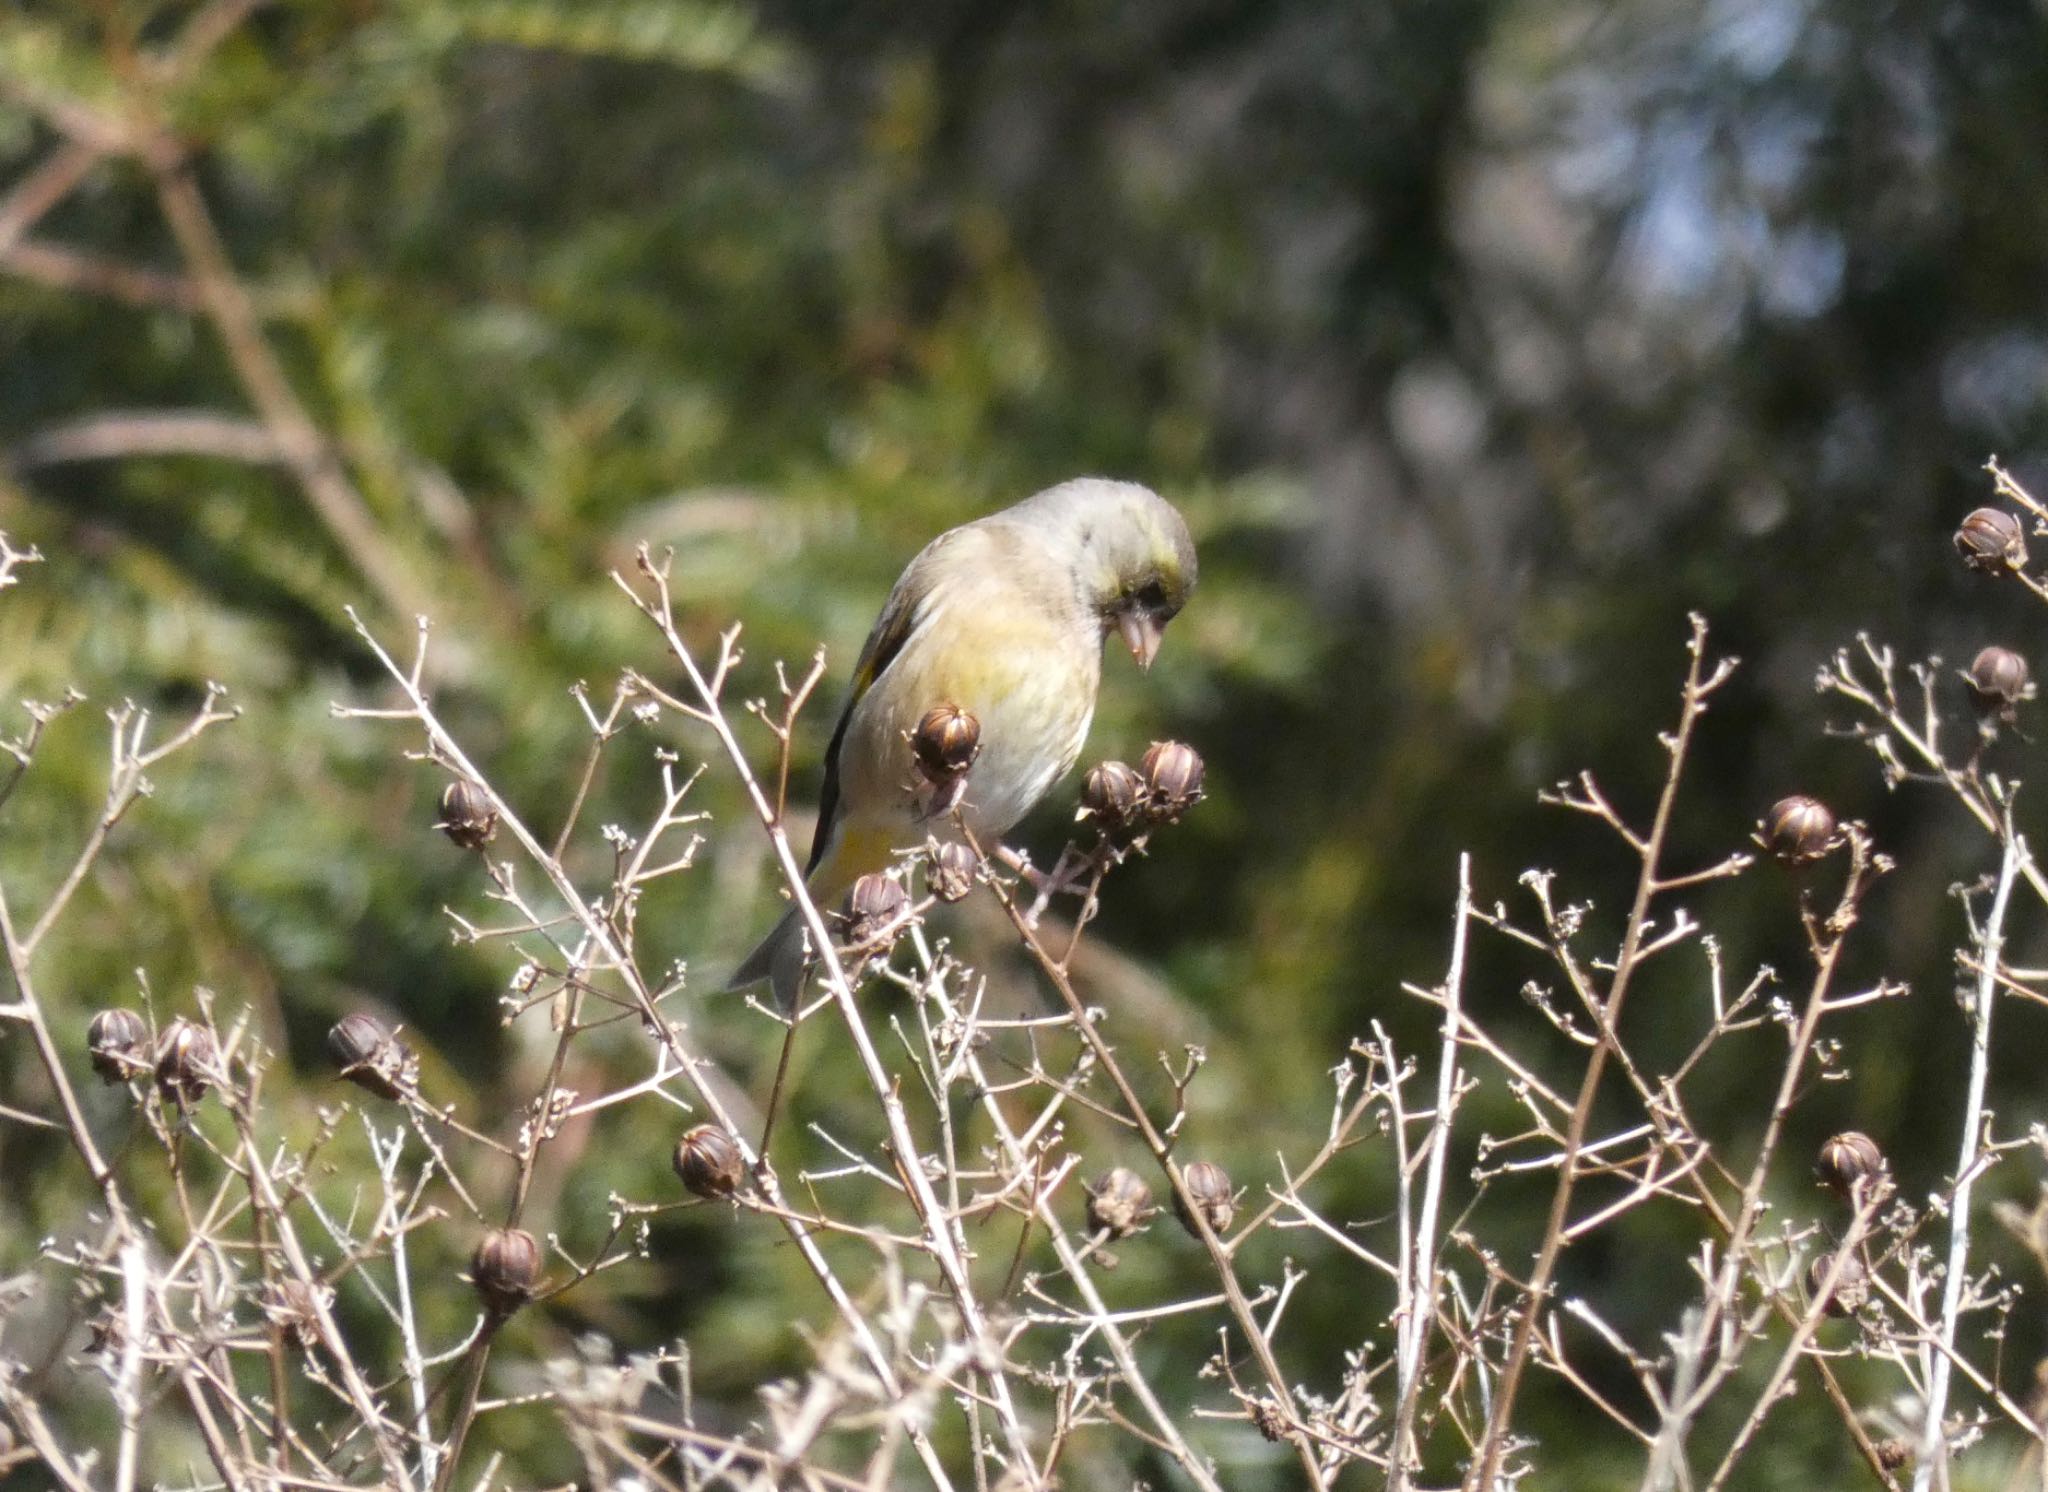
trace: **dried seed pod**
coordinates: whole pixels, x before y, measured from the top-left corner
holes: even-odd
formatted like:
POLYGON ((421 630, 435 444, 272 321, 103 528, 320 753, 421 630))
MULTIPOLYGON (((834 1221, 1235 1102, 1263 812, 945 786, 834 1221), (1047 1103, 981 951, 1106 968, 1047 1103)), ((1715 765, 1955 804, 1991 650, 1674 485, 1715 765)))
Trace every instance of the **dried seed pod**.
MULTIPOLYGON (((1868 1302, 1870 1290, 1868 1272, 1862 1262, 1852 1254, 1844 1259, 1834 1287, 1820 1303, 1824 1314, 1837 1318, 1845 1318, 1853 1315, 1868 1302)), ((1819 1298, 1832 1261, 1832 1252, 1816 1257, 1809 1269, 1808 1280, 1810 1293, 1819 1298)))
POLYGON ((218 1074, 218 1049, 210 1030, 179 1017, 161 1031, 156 1049, 154 1075, 160 1094, 165 1100, 189 1105, 198 1101, 212 1086, 218 1074))
POLYGON ((1847 1131, 1832 1137, 1821 1146, 1816 1159, 1815 1174, 1819 1183, 1845 1197, 1853 1197, 1859 1184, 1871 1183, 1885 1174, 1886 1162, 1882 1151, 1870 1137, 1858 1131, 1847 1131))
POLYGON ((927 711, 911 735, 912 755, 919 773, 934 786, 948 787, 965 777, 979 755, 981 728, 974 715, 952 704, 942 704, 927 711))
POLYGON ((124 1349, 127 1338, 125 1319, 118 1311, 108 1307, 87 1324, 88 1339, 83 1350, 88 1354, 101 1355, 118 1355, 124 1349))
POLYGON ((145 1021, 134 1011, 117 1007, 104 1010, 95 1015, 88 1028, 87 1041, 91 1065, 105 1084, 118 1084, 152 1066, 147 1054, 148 1032, 145 1021))
POLYGON ((496 834, 498 815, 488 795, 475 784, 465 779, 458 779, 447 786, 440 799, 438 827, 452 842, 465 849, 481 851, 496 834))
POLYGON ((540 1246, 531 1234, 521 1229, 491 1229, 478 1241, 470 1262, 470 1277, 478 1294, 493 1312, 511 1314, 530 1300, 540 1275, 541 1259, 540 1246))
POLYGON ((329 1029, 326 1049, 343 1078, 380 1097, 396 1101, 416 1079, 417 1060, 413 1053, 375 1018, 361 1011, 349 1014, 329 1029))
POLYGON ((1141 759, 1140 768, 1145 783, 1146 807, 1151 817, 1166 822, 1174 822, 1201 798, 1204 773, 1203 758, 1192 748, 1182 742, 1153 742, 1141 759))
POLYGON ((1986 507, 1977 509, 1968 514, 1954 535, 1954 542, 1967 567, 1982 573, 1998 575, 2023 569, 2029 561, 2023 526, 2018 517, 1999 509, 1986 507))
POLYGON ((1095 765, 1084 776, 1077 819, 1092 820, 1107 836, 1116 837, 1131 831, 1141 820, 1146 798, 1146 781, 1137 770, 1125 762, 1111 760, 1095 765))
MULTIPOLYGON (((1229 1177, 1222 1167, 1211 1162, 1197 1161, 1185 1167, 1182 1177, 1188 1198, 1207 1222, 1211 1231, 1220 1235, 1229 1228, 1235 1215, 1236 1198, 1229 1177)), ((1188 1209, 1188 1205, 1177 1191, 1173 1202, 1176 1215, 1190 1234, 1201 1237, 1200 1229, 1188 1209)))
POLYGON ((1764 820, 1757 838, 1759 843, 1784 864, 1792 866, 1806 865, 1826 856, 1837 844, 1837 826, 1833 813, 1818 800, 1802 795, 1793 795, 1780 800, 1772 806, 1764 820))
POLYGON ((744 1177, 744 1161, 738 1145, 729 1133, 716 1125, 702 1123, 685 1132, 679 1141, 672 1159, 673 1168, 687 1191, 700 1198, 721 1199, 730 1197, 737 1191, 744 1177))
MULTIPOLYGON (((320 1335, 319 1316, 315 1288, 296 1278, 283 1278, 266 1290, 263 1308, 266 1319, 283 1329, 304 1349, 310 1350, 318 1344, 320 1335)), ((324 1286, 317 1289, 320 1304, 332 1303, 333 1292, 324 1286)))
POLYGON ((1143 1179, 1129 1169, 1120 1167, 1110 1170, 1086 1187, 1088 1198, 1086 1217, 1090 1232, 1106 1232, 1111 1239, 1126 1238, 1156 1212, 1150 1188, 1143 1179))
POLYGON ((1964 677, 1979 717, 1997 718, 2009 723, 2014 719, 2016 705, 2033 695, 2027 662, 2021 655, 2003 647, 1988 646, 1977 654, 1964 677))
POLYGON ((929 846, 926 873, 926 883, 932 895, 942 902, 956 903, 966 898, 972 891, 976 880, 977 864, 975 854, 962 843, 950 842, 929 846))
POLYGON ((876 873, 859 877, 848 894, 841 917, 845 941, 849 947, 862 948, 886 938, 892 941, 909 906, 909 898, 901 885, 887 874, 876 873))

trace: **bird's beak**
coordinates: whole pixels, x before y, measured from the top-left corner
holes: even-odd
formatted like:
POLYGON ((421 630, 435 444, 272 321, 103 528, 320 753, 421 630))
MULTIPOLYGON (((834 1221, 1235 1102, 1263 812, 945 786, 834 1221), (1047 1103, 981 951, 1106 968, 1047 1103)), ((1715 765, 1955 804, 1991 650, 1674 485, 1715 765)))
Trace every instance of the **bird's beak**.
POLYGON ((1118 622, 1120 634, 1134 659, 1142 669, 1149 670, 1163 638, 1163 623, 1149 613, 1134 608, 1123 612, 1118 622))

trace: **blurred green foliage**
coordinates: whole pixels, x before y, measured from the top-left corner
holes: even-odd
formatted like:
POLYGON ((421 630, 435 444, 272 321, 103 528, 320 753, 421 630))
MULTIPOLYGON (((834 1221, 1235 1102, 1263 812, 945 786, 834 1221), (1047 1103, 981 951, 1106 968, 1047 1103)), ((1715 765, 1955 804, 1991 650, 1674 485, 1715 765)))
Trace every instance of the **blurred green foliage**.
MULTIPOLYGON (((1184 506, 1203 552, 1203 589, 1148 678, 1111 662, 1092 749, 1123 756, 1170 732, 1207 753, 1212 800, 1113 889, 1096 976, 1134 1044, 1207 1046, 1190 1133, 1254 1186, 1320 1135, 1331 1067, 1372 1019, 1419 1045, 1428 1015, 1397 991, 1442 969, 1456 852, 1474 851, 1483 898, 1509 898, 1524 867, 1554 865, 1618 918, 1626 865, 1589 827, 1535 807, 1536 787, 1590 765, 1624 805, 1647 804, 1676 697, 1683 613, 1699 608, 1749 667, 1711 720, 1677 830, 1682 857, 1725 853, 1780 790, 1805 786, 1874 821, 1901 858, 1856 972, 1913 977, 1919 994, 1864 1020, 1854 1082, 1814 1095, 1794 1150, 1852 1120, 1890 1144, 1911 1191, 1938 1185, 1954 1125, 1964 1029, 1945 993, 1960 916, 1942 888, 1984 868, 1984 848, 1933 798, 1883 795, 1866 763, 1824 736, 1807 684, 1824 652, 1866 626, 1913 654, 2035 635, 2025 598, 1968 584, 1944 550, 1994 448, 2025 478, 2048 462, 2048 52, 2040 10, 2017 1, 1719 0, 1704 6, 1477 0, 943 7, 640 0, 298 0, 259 6, 185 64, 158 66, 223 7, 29 0, 0 17, 0 171, 19 190, 90 120, 175 142, 286 382, 327 437, 398 585, 381 593, 266 439, 150 168, 115 148, 22 235, 0 204, 0 527, 49 556, 0 602, 0 699, 86 691, 0 819, 0 873, 17 905, 38 905, 88 826, 104 783, 99 708, 132 697, 168 723, 218 679, 245 715, 162 773, 43 960, 73 1049, 92 1009, 148 985, 166 1009, 207 985, 289 1058, 273 1097, 301 1139, 330 1102, 318 1041, 335 1014, 365 1001, 404 1021, 426 1052, 430 1085, 473 1114, 530 1090, 541 1034, 500 1021, 505 957, 452 944, 445 907, 480 916, 476 866, 429 832, 439 782, 399 733, 332 719, 328 702, 386 698, 344 604, 402 648, 418 606, 435 620, 436 700, 473 755, 545 833, 567 811, 588 734, 567 688, 663 667, 653 638, 606 576, 642 540, 669 547, 693 639, 744 624, 743 697, 827 647, 832 679, 800 734, 795 801, 811 801, 834 692, 896 570, 932 533, 1068 475, 1091 470, 1148 480, 1184 506), (198 445, 167 446, 163 416, 207 416, 198 445)), ((790 1252, 702 1211, 663 1222, 654 1254, 515 1327, 552 1349, 587 1327, 632 1350, 686 1334, 707 1396, 742 1415, 749 1386, 802 1353, 785 1317, 809 1288, 790 1252)), ((703 863, 642 910, 643 962, 711 987, 774 909, 770 872, 729 780, 712 773, 703 863)), ((574 1248, 602 1234, 607 1195, 664 1196, 668 1136, 626 1105, 544 1173, 542 1216, 574 1248)), ((0 1127, 0 1263, 15 1269, 82 1204, 85 1180, 48 1136, 0 1127)), ((1797 965, 1799 930, 1786 886, 1758 873, 1699 899, 1734 964, 1797 965)), ((602 878, 601 823, 635 824, 656 804, 655 746, 703 756, 708 740, 633 733, 608 757, 571 864, 602 878)), ((1295 1360, 1329 1380, 1356 1339, 1353 1282, 1327 1270, 1304 1289, 1295 1360)), ((1672 1291, 1601 1246, 1569 1257, 1565 1289, 1600 1293, 1623 1326, 1659 1321, 1672 1291)), ((1545 1485, 1608 1486, 1628 1446, 1558 1399, 1545 1485)), ((688 1015, 741 1078, 763 1092, 775 1054, 758 1020, 709 1000, 688 1015)), ((1840 1445, 1801 1403, 1761 1459, 1772 1485, 1842 1470, 1840 1445)), ((1516 994, 1529 969, 1483 958, 1472 999, 1539 1059, 1559 1056, 1516 994)), ((1738 1153, 1765 1113, 1752 1065, 1703 1074, 1738 1153)), ((1213 1438, 1236 1486, 1285 1485, 1288 1465, 1248 1431, 1213 1438)), ((1117 1287, 1143 1299, 1200 1273, 1169 1246, 1132 1250, 1117 1287)), ((845 1073, 817 1052, 799 1113, 864 1124, 845 1073)), ((2006 1131, 2040 1114, 2021 1034, 1996 1103, 2006 1131)), ((1038 998, 989 921, 958 925, 1023 1004, 1038 998)), ((1496 1196, 1504 1257, 1539 1225, 1537 1184, 1496 1196)), ((590 1046, 586 1092, 633 1070, 624 1032, 590 1046)), ((537 1483, 571 1474, 565 1445, 504 1444, 537 1483)), ((1386 1204, 1384 1164, 1331 1178, 1362 1213, 1386 1204)), ((31 1053, 7 1041, 0 1080, 23 1103, 41 1094, 31 1053)), ((1672 976, 1636 1000, 1646 1032, 1696 988, 1672 976)), ((1207 1339, 1195 1327, 1146 1339, 1158 1360, 1197 1362, 1207 1339)), ((1055 851, 1063 802, 1020 836, 1055 851)), ((454 1232, 421 1248, 446 1271, 467 1251, 454 1232)))

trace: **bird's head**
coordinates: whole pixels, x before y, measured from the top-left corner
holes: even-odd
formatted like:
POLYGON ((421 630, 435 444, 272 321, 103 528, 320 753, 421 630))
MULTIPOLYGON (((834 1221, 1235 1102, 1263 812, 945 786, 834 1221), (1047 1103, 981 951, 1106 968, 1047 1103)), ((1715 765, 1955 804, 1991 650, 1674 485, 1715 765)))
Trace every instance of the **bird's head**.
POLYGON ((1148 669, 1157 652, 1166 626, 1185 604, 1197 581, 1197 558, 1187 525, 1175 508, 1150 489, 1134 483, 1086 477, 1059 485, 1021 503, 1050 536, 1069 546, 1081 604, 1101 620, 1104 634, 1117 631, 1140 666, 1148 669))

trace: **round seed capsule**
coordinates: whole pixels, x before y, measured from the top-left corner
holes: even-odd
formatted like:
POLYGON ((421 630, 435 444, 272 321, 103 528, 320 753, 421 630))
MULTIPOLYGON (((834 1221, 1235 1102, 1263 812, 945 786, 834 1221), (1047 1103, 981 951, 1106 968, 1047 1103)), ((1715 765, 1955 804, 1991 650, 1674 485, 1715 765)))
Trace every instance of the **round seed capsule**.
POLYGON ((1801 794, 1779 800, 1767 813, 1759 836, 1760 842, 1782 863, 1793 866, 1809 864, 1827 855, 1837 844, 1837 826, 1833 813, 1818 800, 1801 794))
POLYGON ((926 712, 911 735, 913 757, 920 774, 936 786, 950 786, 966 775, 979 755, 981 728, 974 715, 952 704, 942 704, 926 712))
POLYGON ((473 1285, 489 1309, 499 1314, 509 1314, 530 1301, 540 1274, 541 1251, 533 1235, 522 1229, 494 1229, 482 1235, 471 1257, 470 1272, 473 1285))
POLYGON ((1174 822, 1201 798, 1205 767, 1201 756, 1184 742, 1153 742, 1141 759, 1139 769, 1145 781, 1146 806, 1151 816, 1165 822, 1174 822))
POLYGON ((1151 1190, 1144 1180, 1129 1169, 1118 1167, 1104 1174, 1088 1187, 1087 1223, 1091 1232, 1103 1232, 1113 1239, 1121 1239, 1130 1235, 1157 1210, 1153 1205, 1151 1190))
POLYGON ((1968 514, 1954 535, 1954 544, 1968 567, 1981 573, 1999 575, 2023 569, 2029 561, 2023 526, 2018 518, 2004 510, 1986 507, 1977 509, 1968 514))
POLYGON ((1091 768, 1083 779, 1077 818, 1094 822, 1105 834, 1115 837, 1128 833, 1141 822, 1146 798, 1146 781, 1136 769, 1121 761, 1105 761, 1091 768))
POLYGON ((195 1103, 212 1087, 218 1073, 218 1049, 212 1034, 204 1027, 179 1017, 160 1032, 155 1057, 155 1079, 160 1093, 166 1101, 187 1105, 195 1103))
POLYGON ((1819 1183, 1845 1197, 1851 1197, 1858 1187, 1884 1175, 1886 1170, 1885 1157, 1875 1141, 1862 1132, 1848 1131, 1832 1137, 1823 1143, 1816 1158, 1815 1173, 1819 1183))
POLYGON ((410 1050, 375 1018, 363 1012, 353 1012, 331 1027, 327 1036, 327 1051, 344 1079, 386 1100, 398 1100, 416 1073, 417 1062, 410 1050))
POLYGON ((481 851, 495 835, 498 819, 496 810, 487 794, 468 780, 457 780, 448 785, 441 796, 439 819, 436 826, 453 842, 464 849, 481 851))
POLYGON ((706 1199, 726 1199, 736 1192, 744 1176, 744 1162, 739 1147, 730 1134, 716 1125, 701 1124, 687 1131, 679 1141, 672 1159, 673 1168, 687 1191, 695 1196, 706 1199))
POLYGON ((1186 1202, 1178 1192, 1173 1199, 1176 1215, 1190 1234, 1200 1238, 1201 1232, 1189 1210, 1190 1200, 1212 1232, 1220 1235, 1230 1227, 1235 1215, 1235 1196, 1230 1179, 1221 1166, 1205 1161, 1197 1161, 1186 1167, 1182 1177, 1187 1196, 1186 1202))
POLYGON ((95 1015, 88 1029, 87 1042, 91 1065, 105 1084, 118 1084, 151 1067, 147 1053, 148 1029, 142 1017, 134 1011, 118 1007, 104 1010, 95 1015))

